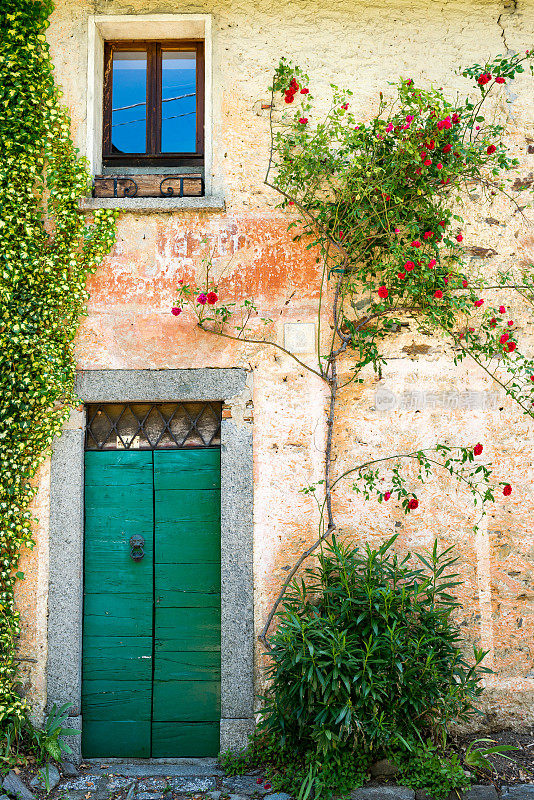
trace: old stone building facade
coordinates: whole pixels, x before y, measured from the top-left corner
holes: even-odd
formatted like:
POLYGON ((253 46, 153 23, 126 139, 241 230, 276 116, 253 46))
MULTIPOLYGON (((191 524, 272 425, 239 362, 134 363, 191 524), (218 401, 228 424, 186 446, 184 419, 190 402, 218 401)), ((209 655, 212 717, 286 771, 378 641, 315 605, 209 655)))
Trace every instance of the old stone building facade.
MULTIPOLYGON (((84 503, 89 491, 84 468, 84 434, 88 404, 222 402, 221 457, 221 746, 241 743, 253 724, 255 699, 261 687, 264 655, 255 638, 287 569, 317 531, 314 508, 298 490, 321 477, 325 431, 324 388, 287 356, 272 349, 221 340, 197 330, 191 318, 170 315, 178 280, 200 276, 206 251, 227 271, 220 288, 231 298, 254 297, 262 315, 272 318, 275 340, 288 343, 296 333, 300 359, 312 359, 318 278, 314 254, 290 239, 287 214, 276 209, 276 198, 263 184, 269 145, 268 112, 270 76, 282 54, 307 68, 325 103, 330 81, 353 89, 354 112, 366 120, 377 105, 378 92, 401 75, 445 87, 450 94, 467 89, 456 69, 505 51, 523 51, 534 43, 534 1, 463 0, 363 3, 352 0, 302 0, 165 2, 161 0, 57 2, 48 34, 59 82, 72 115, 75 139, 94 175, 139 174, 158 167, 104 168, 102 150, 106 42, 177 42, 203 42, 204 76, 203 196, 87 198, 86 210, 101 206, 119 209, 116 246, 90 282, 91 299, 78 336, 79 396, 84 405, 74 412, 49 464, 41 469, 35 549, 23 556, 25 579, 17 589, 24 627, 20 648, 27 691, 39 717, 48 703, 71 701, 73 722, 82 726, 83 642, 84 503)), ((337 502, 342 532, 355 540, 377 542, 397 531, 399 548, 423 548, 437 536, 442 545, 455 544, 460 557, 462 613, 458 620, 467 637, 489 651, 488 663, 494 670, 483 699, 487 721, 517 725, 534 720, 534 558, 532 464, 532 425, 483 373, 466 364, 456 368, 442 342, 405 328, 391 344, 381 382, 373 374, 342 396, 336 470, 379 453, 392 453, 441 441, 457 444, 482 441, 498 475, 515 486, 510 502, 496 504, 475 536, 472 531, 473 511, 467 499, 438 477, 427 484, 417 513, 406 519, 393 505, 386 508, 343 493, 337 502)), ((504 198, 465 207, 467 245, 485 248, 487 257, 473 262, 484 269, 534 262, 533 220, 514 213, 504 198)), ((507 115, 508 145, 520 160, 520 177, 534 173, 534 103, 531 84, 525 76, 503 97, 497 111, 507 115)), ((102 495, 102 514, 110 501, 102 495)))

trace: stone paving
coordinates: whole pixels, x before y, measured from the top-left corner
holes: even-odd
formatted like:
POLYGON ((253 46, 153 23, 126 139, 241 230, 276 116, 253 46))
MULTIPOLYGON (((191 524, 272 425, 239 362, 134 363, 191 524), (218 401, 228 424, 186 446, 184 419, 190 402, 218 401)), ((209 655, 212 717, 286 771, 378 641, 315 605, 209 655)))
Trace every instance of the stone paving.
MULTIPOLYGON (((56 770, 50 783, 53 787, 47 798, 51 800, 292 800, 288 794, 273 792, 271 786, 259 773, 227 778, 214 759, 185 759, 151 762, 109 759, 85 763, 79 769, 71 764, 63 764, 61 777, 56 770)), ((394 785, 369 785, 351 792, 351 800, 431 800, 425 791, 394 785)), ((482 785, 473 787, 464 794, 462 800, 534 800, 534 784, 505 787, 499 792, 492 786, 482 785)), ((0 795, 0 800, 36 800, 45 796, 37 777, 28 786, 13 772, 3 782, 4 795, 0 795)), ((448 800, 460 800, 454 792, 448 800)))

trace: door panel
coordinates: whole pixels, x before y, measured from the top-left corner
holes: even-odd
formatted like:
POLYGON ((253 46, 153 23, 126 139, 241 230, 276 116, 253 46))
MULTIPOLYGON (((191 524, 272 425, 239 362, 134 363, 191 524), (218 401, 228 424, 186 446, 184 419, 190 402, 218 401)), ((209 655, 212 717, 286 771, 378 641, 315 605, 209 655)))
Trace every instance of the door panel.
POLYGON ((109 758, 111 749, 115 757, 125 758, 131 757, 134 752, 138 758, 150 758, 151 724, 150 719, 146 720, 111 721, 101 722, 94 720, 88 726, 84 717, 83 722, 82 744, 84 757, 109 758))
POLYGON ((210 563, 186 564, 165 564, 163 569, 159 569, 160 564, 156 565, 157 583, 156 608, 191 607, 211 607, 220 608, 220 591, 221 587, 220 570, 220 563, 210 563))
POLYGON ((196 680, 177 682, 173 680, 163 680, 155 678, 153 690, 153 718, 157 720, 164 720, 169 718, 169 707, 175 705, 179 691, 179 705, 176 709, 178 720, 195 722, 214 721, 218 719, 218 711, 220 703, 220 680, 196 680), (217 711, 215 719, 213 719, 214 709, 217 711))
POLYGON ((187 564, 207 562, 216 562, 220 557, 220 510, 219 515, 211 520, 204 519, 200 522, 177 520, 165 522, 158 518, 158 559, 168 564, 187 564))
POLYGON ((103 651, 98 651, 91 647, 91 640, 86 636, 83 643, 84 653, 84 680, 120 680, 124 675, 129 680, 144 681, 149 670, 151 674, 153 638, 149 636, 121 637, 107 637, 106 642, 107 648, 103 651), (113 659, 109 657, 109 652, 113 653, 113 659))
POLYGON ((152 751, 153 757, 166 757, 177 752, 185 756, 208 756, 217 754, 219 747, 220 693, 220 451, 215 450, 154 451, 155 531, 155 624, 152 751))
POLYGON ((184 757, 202 757, 218 753, 219 749, 220 726, 219 722, 201 723, 159 722, 155 721, 152 728, 153 742, 157 743, 158 757, 175 757, 178 752, 184 757))
POLYGON ((215 676, 220 679, 220 656, 219 651, 204 651, 198 652, 194 651, 178 652, 174 650, 167 652, 160 646, 158 656, 160 674, 164 674, 168 680, 188 681, 192 680, 209 681, 215 676))
POLYGON ((153 566, 153 469, 151 452, 86 452, 85 562, 83 675, 82 702, 83 728, 82 745, 84 757, 146 757, 150 755, 152 672, 153 566), (129 539, 134 533, 143 536, 145 543, 145 557, 139 561, 131 559, 129 539))
POLYGON ((220 690, 220 452, 216 448, 149 451, 90 451, 86 453, 86 516, 82 714, 83 712, 83 757, 197 757, 217 755, 219 747, 220 690), (134 534, 144 537, 144 557, 138 562, 131 557, 129 539, 134 534))

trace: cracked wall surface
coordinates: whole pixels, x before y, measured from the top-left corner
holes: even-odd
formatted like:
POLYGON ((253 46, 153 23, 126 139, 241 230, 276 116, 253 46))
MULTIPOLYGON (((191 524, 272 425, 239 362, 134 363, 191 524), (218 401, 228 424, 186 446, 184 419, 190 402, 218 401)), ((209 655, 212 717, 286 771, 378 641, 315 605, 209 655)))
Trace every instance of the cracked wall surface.
MULTIPOLYGON (((92 2, 58 0, 48 35, 59 80, 72 113, 76 140, 81 149, 85 143, 87 20, 89 14, 213 13, 214 188, 225 193, 225 213, 126 214, 119 216, 117 246, 89 282, 91 300, 77 340, 77 360, 82 369, 172 369, 239 366, 254 372, 253 406, 246 409, 254 424, 254 559, 256 627, 260 630, 269 606, 295 557, 316 537, 314 507, 298 490, 321 477, 324 430, 324 386, 281 353, 210 337, 197 331, 185 314, 177 320, 169 314, 177 279, 194 280, 201 272, 205 244, 214 251, 216 266, 231 263, 221 289, 231 298, 255 296, 262 315, 274 319, 272 334, 283 343, 283 322, 315 320, 318 276, 314 253, 291 241, 285 216, 275 209, 276 197, 262 185, 268 154, 268 120, 260 105, 267 99, 271 70, 282 54, 308 68, 324 106, 330 81, 353 89, 353 112, 367 119, 378 103, 378 92, 399 75, 446 88, 451 97, 468 86, 455 72, 458 68, 508 50, 521 52, 534 44, 534 0, 507 4, 485 0, 354 2, 350 0, 201 0, 177 3, 160 0, 92 2)), ((532 423, 509 403, 487 377, 470 366, 455 367, 443 342, 406 328, 387 346, 389 359, 380 384, 373 375, 341 396, 335 471, 367 457, 431 444, 439 439, 455 445, 481 441, 499 476, 515 486, 510 501, 497 503, 475 536, 473 507, 441 477, 428 481, 418 511, 406 519, 396 508, 362 501, 345 488, 336 500, 342 532, 355 541, 379 541, 397 531, 399 549, 425 547, 437 536, 444 546, 454 542, 460 557, 462 610, 457 620, 468 639, 484 647, 495 670, 483 702, 487 721, 518 725, 534 719, 534 572, 532 423)), ((488 271, 534 261, 533 211, 517 214, 505 199, 497 196, 462 209, 466 219, 464 243, 474 264, 488 271)), ((20 649, 24 662, 26 687, 38 710, 44 705, 44 671, 46 658, 47 478, 44 468, 38 502, 37 548, 23 558, 27 578, 17 592, 24 625, 20 649)), ((495 108, 507 118, 506 142, 520 161, 514 197, 527 200, 534 176, 534 90, 526 74, 509 90, 506 86, 495 108)), ((263 656, 256 650, 256 680, 261 689, 263 656)), ((525 334, 524 309, 513 309, 514 319, 525 334)))

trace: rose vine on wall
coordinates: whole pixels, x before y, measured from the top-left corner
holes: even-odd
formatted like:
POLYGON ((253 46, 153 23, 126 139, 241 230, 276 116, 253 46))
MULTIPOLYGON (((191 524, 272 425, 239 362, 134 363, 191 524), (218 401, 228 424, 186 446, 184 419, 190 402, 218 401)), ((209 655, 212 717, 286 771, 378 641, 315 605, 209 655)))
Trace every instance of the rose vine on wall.
POLYGON ((534 272, 531 267, 500 272, 492 279, 467 267, 462 220, 454 206, 477 191, 490 195, 502 191, 524 217, 524 211, 506 191, 506 174, 519 163, 506 152, 504 126, 483 116, 490 95, 513 80, 529 64, 531 73, 534 50, 522 56, 497 56, 493 62, 466 68, 462 76, 475 80, 478 95, 452 104, 440 89, 416 87, 412 78, 400 80, 391 99, 381 93, 376 114, 367 122, 358 121, 350 110, 351 93, 331 84, 332 100, 327 115, 316 121, 308 74, 283 58, 274 75, 270 116, 271 146, 266 183, 281 196, 280 207, 290 212, 293 238, 316 252, 320 271, 316 364, 309 366, 269 337, 271 320, 261 319, 253 298, 236 305, 221 298, 211 256, 207 256, 204 282, 201 286, 179 282, 173 314, 193 313, 201 330, 237 341, 274 346, 322 379, 329 391, 323 481, 302 490, 316 498, 320 519, 318 539, 294 563, 267 618, 259 639, 268 647, 267 632, 286 590, 302 563, 336 530, 333 495, 340 482, 350 479, 353 490, 383 502, 397 500, 406 514, 420 506, 413 485, 424 482, 432 470, 443 470, 469 490, 480 505, 494 500, 497 487, 505 498, 513 492, 510 483, 493 481, 491 468, 479 461, 484 445, 451 448, 439 443, 433 450, 389 455, 355 466, 340 475, 334 475, 332 454, 337 402, 348 384, 362 381, 366 366, 379 374, 386 361, 382 345, 408 321, 420 329, 440 335, 451 345, 455 365, 470 357, 529 415, 534 417, 534 360, 519 350, 517 328, 499 297, 512 292, 530 309, 534 301, 534 272), (415 476, 402 469, 405 462, 416 464, 415 476))
POLYGON ((53 67, 45 34, 53 4, 47 0, 0 0, 0 140, 3 148, 0 163, 0 623, 0 733, 25 716, 27 710, 19 692, 16 648, 20 621, 14 602, 15 579, 24 577, 17 569, 21 548, 33 545, 31 501, 37 489, 33 480, 76 400, 74 392, 75 366, 73 342, 87 297, 86 279, 114 243, 114 211, 98 210, 90 222, 79 208, 79 199, 89 193, 89 177, 85 160, 79 157, 70 136, 70 119, 54 80, 53 67))

